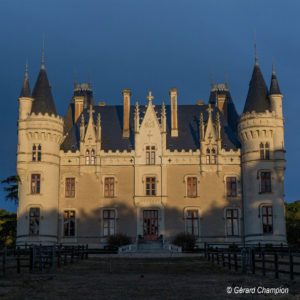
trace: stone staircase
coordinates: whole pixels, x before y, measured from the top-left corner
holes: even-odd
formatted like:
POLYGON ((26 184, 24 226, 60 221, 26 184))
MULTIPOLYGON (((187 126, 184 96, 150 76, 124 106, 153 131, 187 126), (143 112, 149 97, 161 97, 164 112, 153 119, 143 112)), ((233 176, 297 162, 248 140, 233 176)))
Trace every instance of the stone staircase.
POLYGON ((143 241, 139 241, 136 253, 167 253, 171 252, 169 250, 164 248, 163 246, 163 242, 161 240, 159 241, 149 241, 141 240, 143 241))

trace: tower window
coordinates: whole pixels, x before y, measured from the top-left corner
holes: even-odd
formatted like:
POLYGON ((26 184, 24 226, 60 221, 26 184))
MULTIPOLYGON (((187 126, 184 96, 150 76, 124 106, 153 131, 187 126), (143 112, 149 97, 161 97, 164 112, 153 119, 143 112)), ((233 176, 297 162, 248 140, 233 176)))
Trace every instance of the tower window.
POLYGON ((155 196, 156 194, 156 186, 155 177, 146 177, 146 195, 149 196, 155 196))
POLYGON ((260 174, 261 184, 261 188, 260 192, 263 193, 270 193, 272 191, 271 186, 271 172, 261 172, 260 174))
POLYGON ((42 157, 41 152, 42 148, 40 144, 38 145, 33 145, 32 150, 32 161, 41 161, 41 155, 42 157))
POLYGON ((212 148, 211 150, 208 148, 207 147, 206 154, 206 164, 216 164, 217 162, 216 152, 215 148, 212 148))
POLYGON ((270 158, 270 146, 268 142, 267 141, 264 145, 264 143, 260 143, 260 159, 263 160, 269 160, 270 158))
POLYGON ((198 210, 187 210, 186 213, 186 227, 187 233, 189 233, 195 236, 198 236, 199 234, 198 226, 199 221, 198 216, 198 210))
POLYGON ((187 196, 190 197, 196 197, 197 195, 197 177, 188 177, 187 180, 187 196))
POLYGON ((115 182, 114 177, 107 177, 106 179, 105 177, 104 192, 104 196, 107 197, 114 197, 115 182))
POLYGON ((235 236, 239 235, 239 222, 238 209, 226 209, 226 225, 227 235, 230 236, 235 236))
POLYGON ((273 231, 273 225, 272 218, 273 220, 272 211, 272 206, 262 206, 262 217, 263 233, 272 233, 273 231))
POLYGON ((86 150, 85 159, 85 164, 88 165, 90 164, 90 154, 89 150, 86 150))
POLYGON ((146 164, 149 165, 154 165, 155 163, 155 146, 146 146, 146 164))
POLYGON ((39 235, 40 219, 40 208, 36 207, 31 207, 29 211, 29 234, 32 235, 39 235))
POLYGON ((75 211, 73 210, 68 210, 64 211, 64 236, 66 237, 70 237, 75 236, 75 211))
POLYGON ((227 177, 226 180, 226 187, 227 197, 236 197, 237 195, 237 181, 236 177, 227 177))
POLYGON ((110 236, 115 234, 115 210, 103 210, 103 235, 106 236, 110 236))
POLYGON ((91 165, 94 165, 95 163, 95 152, 93 148, 91 151, 91 165))
POLYGON ((31 193, 34 194, 40 194, 40 174, 32 174, 31 177, 31 193))
POLYGON ((75 178, 66 178, 65 181, 65 197, 75 197, 75 178))

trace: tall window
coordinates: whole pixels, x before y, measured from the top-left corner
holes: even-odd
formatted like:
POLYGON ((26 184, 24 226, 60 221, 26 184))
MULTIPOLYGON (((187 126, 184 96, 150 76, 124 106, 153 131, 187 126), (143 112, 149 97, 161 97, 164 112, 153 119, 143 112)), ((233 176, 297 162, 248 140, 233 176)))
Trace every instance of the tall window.
POLYGON ((87 149, 85 153, 85 164, 88 165, 95 165, 95 150, 93 149, 91 149, 91 151, 87 149))
POLYGON ((227 209, 226 212, 226 219, 227 235, 230 236, 235 236, 239 235, 239 222, 238 209, 227 209))
POLYGON ((199 221, 198 216, 198 210, 187 210, 186 215, 186 224, 187 232, 195 236, 197 236, 199 235, 198 224, 199 221))
POLYGON ((91 151, 91 165, 94 165, 95 163, 95 152, 93 148, 91 151))
POLYGON ((113 177, 107 177, 106 179, 105 177, 104 190, 104 196, 107 197, 114 197, 115 181, 113 177))
POLYGON ((188 177, 187 180, 187 196, 190 197, 196 197, 197 195, 197 177, 188 177))
POLYGON ((64 211, 64 236, 69 237, 75 236, 75 211, 71 210, 66 210, 68 211, 64 211))
POLYGON ((32 235, 39 235, 40 219, 40 208, 36 207, 31 207, 29 211, 29 234, 32 235))
POLYGON ((261 183, 261 188, 260 192, 263 193, 270 193, 271 191, 271 172, 262 172, 260 173, 261 183))
POLYGON ((149 165, 154 165, 155 163, 155 146, 146 146, 146 164, 149 165))
POLYGON ((40 174, 32 174, 31 177, 31 193, 34 194, 40 194, 40 174))
POLYGON ((85 161, 86 165, 89 165, 90 163, 90 154, 89 150, 86 150, 85 157, 85 161))
POLYGON ((115 233, 115 210, 103 210, 103 232, 104 236, 108 236, 116 234, 115 233))
POLYGON ((42 149, 40 144, 38 145, 33 145, 32 150, 32 161, 41 161, 41 149, 42 149))
POLYGON ((217 162, 216 152, 215 148, 209 149, 208 147, 206 150, 206 164, 216 164, 217 162))
POLYGON ((265 143, 260 143, 260 159, 263 160, 269 160, 270 158, 270 147, 268 141, 267 143, 263 144, 265 143))
POLYGON ((262 219, 263 229, 263 233, 272 233, 273 231, 273 221, 272 210, 272 206, 262 206, 262 219))
POLYGON ((156 186, 155 177, 146 177, 146 195, 149 196, 155 196, 156 194, 156 186))
POLYGON ((65 197, 75 197, 75 178, 66 178, 65 181, 65 197))
POLYGON ((236 197, 237 195, 237 181, 236 177, 227 177, 226 180, 226 186, 227 196, 230 197, 236 197))

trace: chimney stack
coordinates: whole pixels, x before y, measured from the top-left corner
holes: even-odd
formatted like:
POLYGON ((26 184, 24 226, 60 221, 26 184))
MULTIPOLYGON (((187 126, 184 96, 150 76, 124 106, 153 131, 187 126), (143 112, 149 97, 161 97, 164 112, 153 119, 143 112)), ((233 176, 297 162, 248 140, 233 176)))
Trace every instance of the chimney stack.
POLYGON ((127 89, 123 90, 123 138, 129 138, 130 134, 129 124, 130 110, 130 101, 131 91, 127 89))
POLYGON ((171 136, 174 137, 178 137, 178 127, 177 108, 177 97, 178 93, 176 88, 171 88, 169 92, 169 93, 171 100, 171 136))
POLYGON ((74 123, 77 121, 83 110, 84 100, 84 96, 75 96, 74 99, 75 106, 75 110, 74 123))

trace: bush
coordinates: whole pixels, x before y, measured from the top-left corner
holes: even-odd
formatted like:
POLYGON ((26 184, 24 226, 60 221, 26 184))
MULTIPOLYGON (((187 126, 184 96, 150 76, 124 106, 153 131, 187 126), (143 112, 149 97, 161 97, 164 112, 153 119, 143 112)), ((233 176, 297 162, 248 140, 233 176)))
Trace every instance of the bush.
POLYGON ((193 234, 185 233, 180 233, 176 235, 173 241, 173 244, 179 246, 183 248, 181 249, 185 251, 189 250, 193 250, 195 246, 196 240, 195 236, 191 235, 193 234))
POLYGON ((117 248, 121 246, 128 245, 132 243, 132 241, 130 237, 124 234, 115 234, 117 235, 113 235, 109 236, 107 242, 108 242, 108 246, 112 248, 117 248))

